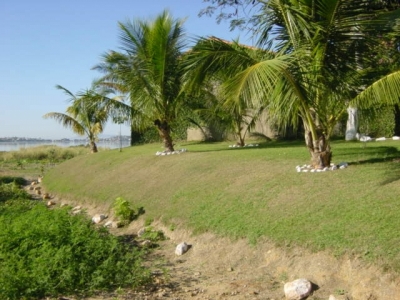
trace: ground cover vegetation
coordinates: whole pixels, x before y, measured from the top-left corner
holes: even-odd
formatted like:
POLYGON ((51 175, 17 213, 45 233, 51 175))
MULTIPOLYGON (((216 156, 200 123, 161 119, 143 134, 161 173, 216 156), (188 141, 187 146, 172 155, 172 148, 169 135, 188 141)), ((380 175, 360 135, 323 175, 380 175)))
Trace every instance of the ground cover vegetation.
MULTIPOLYGON (((36 178, 43 169, 38 170, 38 162, 49 159, 47 147, 40 147, 41 151, 37 149, 24 150, 19 155, 13 152, 7 153, 2 153, 2 158, 7 157, 8 164, 2 164, 2 173, 0 177, 0 221, 3 225, 0 234, 0 299, 42 299, 46 297, 56 297, 62 295, 75 295, 80 296, 93 294, 103 291, 114 291, 119 288, 135 288, 151 282, 149 271, 142 264, 145 252, 132 244, 126 243, 111 234, 104 227, 96 228, 85 214, 71 215, 69 208, 50 210, 41 200, 33 200, 31 196, 22 186, 29 182, 26 178, 36 178), (23 169, 14 170, 15 165, 21 155, 26 159, 23 169), (17 172, 21 176, 14 176, 17 172)), ((64 149, 69 155, 63 156, 64 150, 52 148, 51 162, 57 164, 76 155, 79 151, 71 149, 64 149)), ((129 206, 125 205, 121 212, 129 212, 129 206)))
POLYGON ((67 209, 50 210, 42 203, 30 199, 28 194, 16 191, 13 183, 7 184, 2 183, 0 187, 0 220, 3 224, 2 231, 0 235, 0 298, 5 299, 41 299, 45 297, 56 297, 60 295, 88 295, 101 291, 113 291, 119 288, 133 288, 144 285, 150 282, 150 272, 142 266, 143 252, 138 248, 122 242, 116 237, 112 236, 103 228, 95 228, 89 219, 84 214, 72 216, 67 209))
POLYGON ((88 204, 111 206, 117 196, 129 201, 132 207, 146 207, 144 218, 161 221, 174 228, 189 229, 195 233, 210 232, 235 239, 247 239, 252 243, 265 239, 270 240, 283 247, 302 246, 316 251, 326 250, 337 256, 353 255, 392 271, 400 272, 400 257, 398 251, 398 238, 396 229, 400 224, 398 202, 400 171, 399 173, 400 146, 397 141, 365 143, 355 142, 333 141, 335 148, 334 162, 339 163, 343 161, 349 164, 348 169, 317 173, 296 173, 295 166, 308 160, 302 142, 263 142, 259 147, 229 148, 226 143, 179 144, 189 150, 181 155, 160 156, 153 155, 159 148, 159 143, 128 148, 121 152, 113 151, 101 152, 96 157, 80 156, 66 162, 49 171, 44 181, 46 188, 62 197, 77 199, 88 204))
MULTIPOLYGON (((55 166, 55 165, 79 155, 87 154, 88 150, 86 146, 66 147, 59 147, 51 145, 46 145, 44 146, 22 148, 17 151, 0 152, 0 176, 6 176, 23 177, 31 179, 45 174, 46 171, 55 166)), ((23 183, 18 182, 19 184, 23 183)))

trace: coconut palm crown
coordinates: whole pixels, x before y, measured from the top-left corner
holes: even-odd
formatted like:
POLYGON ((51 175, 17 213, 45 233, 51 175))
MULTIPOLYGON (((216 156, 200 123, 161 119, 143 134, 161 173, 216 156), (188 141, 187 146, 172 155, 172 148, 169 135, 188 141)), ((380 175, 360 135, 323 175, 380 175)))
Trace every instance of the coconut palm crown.
POLYGON ((181 53, 186 47, 183 26, 184 20, 172 18, 168 11, 163 11, 159 16, 150 21, 139 19, 119 23, 121 51, 110 51, 104 55, 102 63, 95 68, 105 73, 103 83, 121 92, 128 94, 133 111, 132 120, 140 121, 135 126, 142 124, 149 120, 155 125, 164 143, 166 151, 174 151, 171 135, 171 124, 176 118, 183 99, 182 87, 183 73, 181 53))
POLYGON ((98 152, 96 143, 99 134, 103 132, 104 128, 109 116, 109 107, 105 106, 109 102, 103 101, 111 91, 103 88, 99 90, 98 86, 94 85, 90 89, 79 92, 75 95, 64 87, 57 85, 56 88, 62 90, 66 95, 70 97, 69 102, 72 104, 66 108, 66 113, 52 112, 46 113, 43 117, 47 119, 48 118, 54 119, 65 127, 70 129, 75 133, 82 136, 88 137, 91 153, 95 153, 98 152))

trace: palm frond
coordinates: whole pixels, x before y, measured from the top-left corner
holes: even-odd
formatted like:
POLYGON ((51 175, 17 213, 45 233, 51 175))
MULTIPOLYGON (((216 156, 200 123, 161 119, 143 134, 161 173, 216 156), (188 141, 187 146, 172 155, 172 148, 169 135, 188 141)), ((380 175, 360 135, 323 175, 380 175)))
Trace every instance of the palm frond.
POLYGON ((355 106, 361 108, 369 108, 375 105, 382 105, 384 104, 389 105, 400 104, 400 71, 396 71, 386 76, 375 82, 369 86, 356 97, 350 101, 350 106, 355 106))

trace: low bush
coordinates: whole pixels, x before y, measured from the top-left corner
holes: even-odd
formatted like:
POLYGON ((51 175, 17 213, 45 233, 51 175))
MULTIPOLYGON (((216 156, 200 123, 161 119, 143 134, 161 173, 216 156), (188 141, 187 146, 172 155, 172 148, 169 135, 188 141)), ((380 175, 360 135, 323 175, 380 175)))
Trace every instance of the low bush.
MULTIPOLYGON (((13 181, 9 183, 2 183, 2 181, 0 178, 0 203, 6 201, 6 200, 17 199, 29 199, 31 198, 29 194, 24 190, 20 188, 20 184, 16 183, 20 181, 13 181)), ((7 179, 3 181, 7 182, 7 179)))
POLYGON ((131 205, 128 201, 121 197, 117 197, 114 202, 113 205, 113 209, 115 214, 119 219, 123 226, 124 225, 128 225, 131 221, 135 220, 138 216, 144 213, 144 211, 143 207, 141 207, 136 210, 132 208, 131 209, 131 205))
POLYGON ((12 205, 7 201, 0 205, 0 221, 2 228, 0 235, 0 299, 34 299, 64 295, 89 294, 97 291, 114 289, 120 287, 133 287, 142 285, 150 281, 150 273, 142 266, 142 251, 128 244, 121 243, 104 228, 97 228, 83 215, 72 216, 67 209, 50 210, 41 203, 34 201, 20 201, 12 205))

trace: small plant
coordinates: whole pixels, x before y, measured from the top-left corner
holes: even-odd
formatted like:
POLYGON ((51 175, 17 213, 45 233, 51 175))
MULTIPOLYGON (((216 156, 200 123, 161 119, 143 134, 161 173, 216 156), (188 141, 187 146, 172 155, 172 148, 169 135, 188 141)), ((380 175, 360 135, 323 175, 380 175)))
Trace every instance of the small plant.
POLYGON ((172 223, 172 225, 171 223, 169 227, 170 231, 174 231, 176 229, 176 225, 172 223))
POLYGON ((146 218, 145 223, 144 221, 144 226, 146 226, 146 227, 151 225, 154 220, 153 218, 146 218))
POLYGON ((17 160, 16 165, 17 163, 17 168, 24 169, 24 164, 27 162, 24 160, 17 160))
POLYGON ((141 237, 141 238, 149 240, 152 242, 163 241, 161 240, 166 240, 166 237, 163 231, 159 230, 155 230, 150 226, 148 227, 146 227, 146 229, 144 233, 141 237))
POLYGON ((119 197, 115 199, 113 206, 114 211, 116 216, 119 218, 123 225, 127 225, 137 217, 135 210, 130 207, 130 203, 122 197, 119 197))
POLYGON ((346 293, 347 292, 343 289, 337 289, 335 292, 335 294, 340 295, 345 295, 346 293))

